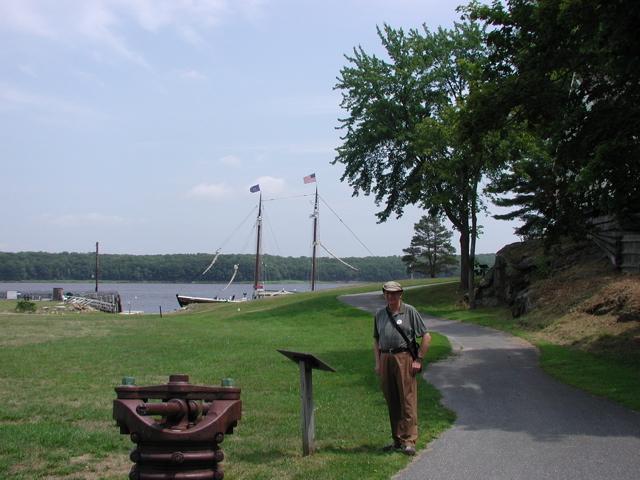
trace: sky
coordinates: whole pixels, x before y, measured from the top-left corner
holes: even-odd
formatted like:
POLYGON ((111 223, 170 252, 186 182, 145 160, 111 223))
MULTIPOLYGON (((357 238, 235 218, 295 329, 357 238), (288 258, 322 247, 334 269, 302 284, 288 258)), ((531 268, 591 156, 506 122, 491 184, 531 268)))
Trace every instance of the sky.
MULTIPOLYGON (((101 253, 136 254, 211 253, 223 246, 222 253, 251 253, 246 244, 259 196, 249 188, 259 184, 263 196, 267 226, 275 242, 273 254, 296 257, 309 255, 312 239, 313 196, 316 186, 320 195, 319 240, 338 257, 402 255, 423 212, 415 207, 406 208, 403 216, 378 224, 375 214, 381 210, 370 196, 355 196, 347 183, 339 181, 345 166, 333 163, 340 140, 341 92, 333 88, 349 54, 359 45, 369 54, 385 53, 375 29, 385 23, 396 29, 453 27, 459 0, 83 0, 0 0, 0 251, 91 252, 99 242, 101 253), (305 184, 302 177, 315 173, 317 182, 305 184)), ((507 244, 519 241, 512 231, 517 224, 486 218, 481 219, 484 234, 478 239, 477 253, 494 253, 507 244)), ((453 245, 458 248, 458 235, 454 231, 453 245)))

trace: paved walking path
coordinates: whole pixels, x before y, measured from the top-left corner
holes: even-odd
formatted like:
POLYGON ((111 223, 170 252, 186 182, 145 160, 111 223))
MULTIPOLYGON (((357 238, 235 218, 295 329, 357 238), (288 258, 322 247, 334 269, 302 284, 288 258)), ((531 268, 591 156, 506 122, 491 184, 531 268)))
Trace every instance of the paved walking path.
MULTIPOLYGON (((443 394, 442 404, 456 412, 457 420, 452 428, 428 445, 405 470, 393 478, 400 480, 584 480, 599 479, 605 480, 640 479, 640 414, 603 399, 557 382, 548 376, 538 367, 537 350, 528 343, 508 334, 484 327, 423 315, 430 330, 446 336, 451 343, 455 355, 427 367, 423 377, 443 394)), ((377 291, 370 294, 346 295, 338 298, 345 303, 372 313, 386 304, 377 291)))

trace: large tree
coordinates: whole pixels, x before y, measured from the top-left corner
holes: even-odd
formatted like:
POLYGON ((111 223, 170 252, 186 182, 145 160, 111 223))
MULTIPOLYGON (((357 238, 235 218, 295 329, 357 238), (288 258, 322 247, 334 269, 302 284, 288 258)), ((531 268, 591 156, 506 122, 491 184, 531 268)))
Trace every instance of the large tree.
POLYGON ((404 255, 401 260, 408 265, 408 273, 421 273, 434 278, 439 274, 449 272, 459 264, 455 256, 455 249, 451 244, 452 232, 446 229, 439 217, 429 216, 424 216, 414 226, 414 235, 411 240, 410 247, 403 249, 404 255))
POLYGON ((471 136, 482 132, 483 128, 508 128, 516 122, 525 125, 545 144, 538 155, 526 158, 512 166, 511 173, 496 190, 511 193, 517 189, 516 197, 503 199, 503 203, 520 206, 513 215, 525 219, 522 233, 541 233, 551 240, 565 234, 581 235, 587 225, 585 217, 604 214, 613 215, 624 221, 629 215, 638 211, 640 203, 640 73, 640 43, 638 35, 640 20, 640 1, 631 0, 510 0, 488 6, 475 2, 466 10, 472 18, 479 18, 491 24, 488 44, 492 50, 482 83, 469 102, 471 106, 467 133, 471 136))
POLYGON ((350 65, 342 69, 336 88, 343 90, 342 108, 349 112, 348 118, 341 119, 341 127, 345 132, 335 162, 346 166, 342 179, 353 187, 354 193, 374 194, 376 205, 384 204, 384 209, 377 214, 380 221, 385 221, 393 214, 401 216, 406 205, 417 205, 433 215, 444 213, 460 234, 461 270, 461 286, 469 291, 473 308, 473 269, 476 238, 478 234, 477 214, 483 207, 481 184, 486 176, 499 171, 508 149, 502 133, 486 132, 469 142, 462 137, 460 119, 466 107, 466 98, 485 62, 484 31, 476 22, 457 23, 452 30, 439 28, 436 32, 411 30, 408 34, 385 25, 378 33, 388 57, 387 61, 366 53, 361 47, 354 49, 354 55, 346 57, 350 65))

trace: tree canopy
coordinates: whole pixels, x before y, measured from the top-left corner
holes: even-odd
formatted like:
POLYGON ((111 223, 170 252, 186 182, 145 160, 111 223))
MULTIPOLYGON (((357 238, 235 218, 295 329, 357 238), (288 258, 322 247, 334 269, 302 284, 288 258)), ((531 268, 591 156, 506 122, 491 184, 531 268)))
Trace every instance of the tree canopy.
POLYGON ((515 123, 524 124, 540 141, 537 155, 523 158, 511 165, 510 175, 505 175, 493 191, 506 194, 501 203, 521 207, 510 216, 521 218, 526 222, 520 231, 525 234, 543 234, 551 240, 565 234, 581 235, 587 226, 585 216, 612 215, 624 221, 630 214, 637 212, 640 204, 640 172, 638 168, 640 123, 640 44, 637 33, 640 22, 640 3, 635 0, 510 0, 504 5, 497 1, 489 6, 475 2, 465 9, 470 18, 479 19, 490 25, 487 44, 491 52, 478 89, 470 100, 470 115, 467 122, 467 135, 476 135, 484 129, 508 128, 515 123))
POLYGON ((461 269, 461 285, 472 293, 475 241, 480 230, 476 215, 483 209, 482 182, 500 172, 512 149, 520 146, 519 142, 508 142, 503 131, 486 130, 472 139, 464 138, 461 120, 467 108, 466 100, 486 62, 485 31, 477 22, 457 23, 451 30, 441 28, 432 33, 425 25, 422 32, 411 30, 406 34, 387 25, 377 31, 388 57, 387 61, 366 53, 361 47, 354 49, 354 55, 346 57, 350 65, 342 69, 336 88, 343 91, 342 107, 350 114, 340 122, 345 133, 335 161, 346 166, 341 180, 347 180, 356 194, 374 195, 376 204, 385 206, 377 215, 381 222, 393 214, 401 216, 407 205, 417 205, 433 215, 445 214, 460 235, 461 269))

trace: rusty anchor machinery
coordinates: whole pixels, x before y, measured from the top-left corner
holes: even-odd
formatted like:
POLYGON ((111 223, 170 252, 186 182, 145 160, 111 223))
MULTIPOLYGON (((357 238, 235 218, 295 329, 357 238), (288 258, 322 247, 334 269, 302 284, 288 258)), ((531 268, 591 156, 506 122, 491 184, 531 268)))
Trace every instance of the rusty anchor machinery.
MULTIPOLYGON (((253 289, 251 299, 246 292, 240 299, 234 296, 226 297, 220 295, 226 291, 236 278, 240 267, 237 263, 233 268, 231 279, 215 297, 205 297, 191 296, 178 293, 176 297, 181 307, 195 303, 238 303, 250 300, 297 293, 284 289, 271 289, 265 288, 262 278, 263 273, 261 267, 263 231, 263 214, 264 216, 262 193, 258 184, 250 188, 250 193, 260 193, 258 205, 253 211, 257 208, 257 215, 255 221, 255 255, 253 289)), ((317 247, 321 247, 332 257, 347 267, 357 271, 357 269, 338 257, 323 245, 319 238, 319 197, 316 183, 313 206, 313 213, 309 215, 313 222, 313 234, 311 268, 311 279, 310 290, 315 291, 317 276, 316 260, 317 254, 317 247)), ((232 234, 215 253, 213 260, 199 276, 205 275, 215 264, 225 244, 231 239, 232 234)), ((304 178, 304 183, 315 183, 315 173, 304 178)), ((234 232, 238 231, 251 215, 251 212, 234 232)), ((367 249, 372 256, 371 252, 367 249)))

